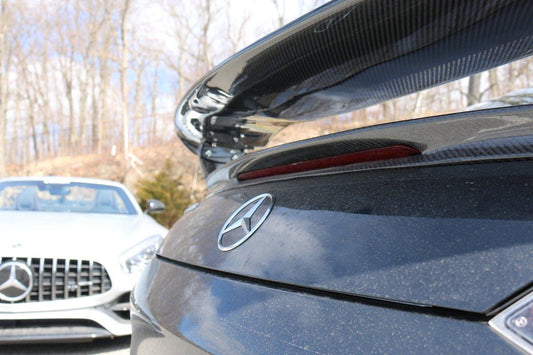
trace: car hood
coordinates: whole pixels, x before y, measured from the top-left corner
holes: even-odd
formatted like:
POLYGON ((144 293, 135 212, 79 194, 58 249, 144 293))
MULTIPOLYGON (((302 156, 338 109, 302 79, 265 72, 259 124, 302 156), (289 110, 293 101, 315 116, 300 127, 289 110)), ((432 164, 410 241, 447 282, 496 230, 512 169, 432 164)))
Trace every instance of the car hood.
POLYGON ((0 224, 2 228, 2 235, 0 242, 1 256, 19 256, 73 258, 93 258, 100 255, 119 255, 123 252, 142 240, 155 234, 166 235, 166 229, 155 222, 151 217, 144 215, 120 215, 88 213, 65 213, 22 211, 1 211, 0 216, 0 224))

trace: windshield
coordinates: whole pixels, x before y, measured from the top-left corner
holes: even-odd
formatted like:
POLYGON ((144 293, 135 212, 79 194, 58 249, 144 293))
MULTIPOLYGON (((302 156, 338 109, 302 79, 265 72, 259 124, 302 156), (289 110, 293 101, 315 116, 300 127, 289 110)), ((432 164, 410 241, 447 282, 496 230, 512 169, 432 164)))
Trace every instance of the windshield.
POLYGON ((74 182, 64 183, 47 183, 43 181, 14 181, 8 182, 0 183, 0 210, 23 211, 66 212, 111 214, 136 214, 136 210, 127 196, 123 189, 117 187, 104 185, 74 182))

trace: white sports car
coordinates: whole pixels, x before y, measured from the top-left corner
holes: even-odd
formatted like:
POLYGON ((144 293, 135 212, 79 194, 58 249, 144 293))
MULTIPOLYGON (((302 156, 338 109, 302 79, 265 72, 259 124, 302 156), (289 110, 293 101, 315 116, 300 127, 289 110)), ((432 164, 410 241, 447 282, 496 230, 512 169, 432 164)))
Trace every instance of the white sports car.
MULTIPOLYGON (((2 233, 0 241, 0 343, 25 341, 74 340, 128 335, 132 333, 129 317, 129 295, 141 269, 153 256, 162 239, 166 236, 167 230, 142 211, 135 199, 124 185, 104 180, 81 178, 42 177, 0 179, 0 226, 2 233)), ((156 212, 164 209, 164 205, 156 200, 149 200, 146 212, 156 212)))

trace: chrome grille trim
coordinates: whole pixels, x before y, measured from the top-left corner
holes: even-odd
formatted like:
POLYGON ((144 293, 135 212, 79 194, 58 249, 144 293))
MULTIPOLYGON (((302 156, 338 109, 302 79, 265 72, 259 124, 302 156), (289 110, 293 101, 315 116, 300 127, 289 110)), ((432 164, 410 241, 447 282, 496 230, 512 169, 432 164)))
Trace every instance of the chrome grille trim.
MULTIPOLYGON (((112 285, 110 277, 103 265, 92 260, 49 258, 15 257, 0 257, 0 262, 10 260, 17 260, 25 263, 32 269, 34 282, 33 288, 26 298, 16 303, 26 303, 41 302, 72 299, 89 296, 102 294, 110 290, 112 285)), ((0 301, 2 304, 15 302, 0 301)))
MULTIPOLYGON (((31 300, 31 296, 32 292, 29 292, 25 299, 25 302, 30 302, 31 300)), ((26 261, 27 265, 31 265, 32 261, 32 258, 30 257, 28 257, 26 261)), ((1 257, 0 259, 0 264, 1 262, 1 257)))
POLYGON ((38 301, 43 301, 43 292, 44 294, 43 287, 43 279, 44 267, 44 263, 45 259, 41 257, 39 265, 38 278, 38 301))
POLYGON ((93 295, 93 268, 94 264, 93 261, 89 261, 89 295, 93 295))
POLYGON ((57 265, 57 259, 53 259, 52 264, 51 286, 51 299, 54 300, 56 299, 56 285, 57 265))
POLYGON ((65 259, 64 274, 64 290, 63 292, 65 300, 67 298, 69 293, 68 286, 68 280, 70 268, 69 269, 70 263, 70 259, 65 259))
POLYGON ((81 279, 81 268, 82 262, 81 260, 77 260, 77 267, 76 284, 77 286, 76 291, 78 299, 80 296, 81 298, 81 285, 80 287, 81 279))

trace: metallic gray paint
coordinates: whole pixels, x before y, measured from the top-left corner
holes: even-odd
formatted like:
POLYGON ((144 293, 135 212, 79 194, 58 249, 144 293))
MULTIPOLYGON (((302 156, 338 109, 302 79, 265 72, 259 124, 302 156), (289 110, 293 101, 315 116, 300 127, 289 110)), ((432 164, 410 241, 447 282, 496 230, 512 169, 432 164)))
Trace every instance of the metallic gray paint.
POLYGON ((385 307, 287 291, 191 269, 160 260, 155 260, 141 277, 142 290, 137 288, 132 302, 144 311, 150 312, 149 318, 140 319, 137 312, 133 316, 132 354, 194 354, 198 353, 233 354, 398 354, 470 354, 519 353, 482 322, 385 307), (159 292, 164 289, 165 296, 159 292))
POLYGON ((166 258, 215 270, 277 282, 365 297, 418 304, 422 306, 437 306, 482 313, 491 311, 506 299, 532 282, 533 224, 531 220, 533 201, 533 164, 529 161, 449 166, 408 168, 302 177, 235 188, 212 195, 173 226, 159 254, 166 258), (267 192, 276 197, 276 204, 267 220, 247 242, 231 252, 222 253, 217 249, 216 237, 221 227, 232 212, 251 197, 267 192))

